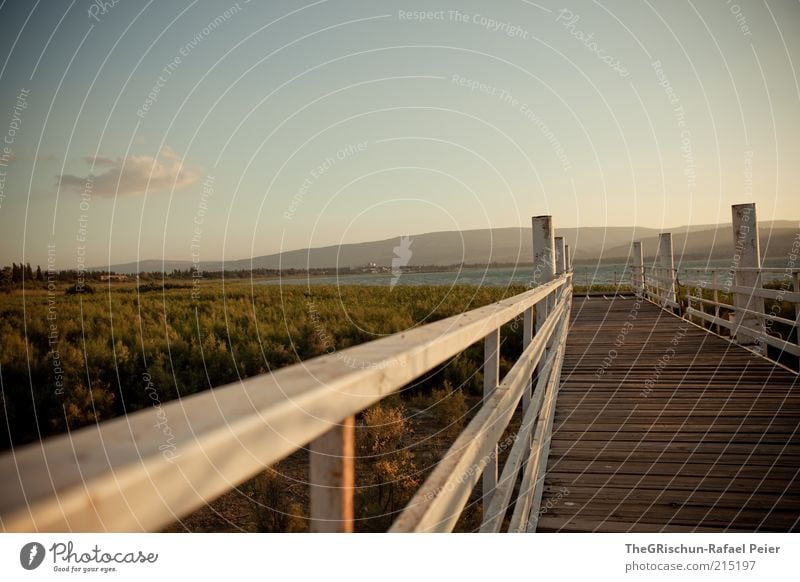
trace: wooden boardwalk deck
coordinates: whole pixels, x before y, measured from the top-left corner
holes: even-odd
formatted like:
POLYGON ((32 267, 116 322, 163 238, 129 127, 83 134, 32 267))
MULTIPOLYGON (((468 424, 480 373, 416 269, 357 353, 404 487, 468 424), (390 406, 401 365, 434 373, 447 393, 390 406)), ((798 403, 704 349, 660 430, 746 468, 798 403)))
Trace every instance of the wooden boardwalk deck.
POLYGON ((800 527, 800 388, 798 376, 646 302, 632 298, 575 298, 562 375, 541 508, 538 531, 687 531, 734 530, 797 531, 800 527))

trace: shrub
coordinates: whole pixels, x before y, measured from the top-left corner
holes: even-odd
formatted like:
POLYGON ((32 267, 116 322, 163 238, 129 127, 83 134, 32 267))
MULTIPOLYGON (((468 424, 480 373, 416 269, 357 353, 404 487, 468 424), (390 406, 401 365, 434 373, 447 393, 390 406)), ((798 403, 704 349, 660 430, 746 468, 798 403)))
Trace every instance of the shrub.
POLYGON ((288 501, 291 497, 289 489, 291 485, 291 480, 275 468, 269 467, 250 481, 250 491, 254 509, 256 527, 259 532, 267 532, 290 533, 308 531, 307 521, 303 516, 303 508, 299 503, 288 501))
POLYGON ((361 447, 367 455, 378 456, 395 450, 400 441, 405 434, 411 432, 410 423, 405 416, 406 409, 402 404, 395 407, 385 406, 379 403, 363 413, 364 423, 367 430, 363 432, 363 440, 361 447))
POLYGON ((410 420, 406 416, 404 406, 386 406, 379 403, 366 411, 363 415, 364 426, 360 428, 358 435, 358 449, 367 465, 367 469, 363 484, 358 491, 357 510, 360 518, 368 521, 360 523, 362 527, 380 531, 386 530, 393 519, 393 514, 405 506, 419 486, 418 472, 412 451, 403 447, 403 440, 413 434, 410 420))
MULTIPOLYGON (((90 390, 81 383, 76 383, 68 394, 64 402, 65 421, 70 429, 75 429, 90 424, 99 422, 113 415, 114 393, 109 391, 107 387, 95 383, 90 390)), ((61 426, 61 419, 51 419, 57 426, 61 426)))
POLYGON ((446 380, 441 388, 435 389, 431 392, 428 404, 431 413, 440 431, 440 435, 449 439, 455 438, 461 431, 464 425, 468 409, 465 395, 461 389, 453 389, 451 383, 446 380))

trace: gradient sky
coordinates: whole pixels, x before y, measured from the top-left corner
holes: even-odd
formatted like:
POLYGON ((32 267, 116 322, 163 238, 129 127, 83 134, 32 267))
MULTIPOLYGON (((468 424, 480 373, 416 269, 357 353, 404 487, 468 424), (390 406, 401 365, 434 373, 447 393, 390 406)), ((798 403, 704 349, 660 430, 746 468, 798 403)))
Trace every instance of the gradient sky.
POLYGON ((760 220, 800 218, 800 85, 800 3, 796 0, 757 2, 696 1, 590 2, 385 2, 381 1, 245 2, 119 0, 104 11, 88 0, 57 2, 6 0, 0 6, 0 134, 12 141, 0 171, 0 264, 23 261, 45 264, 49 244, 55 246, 57 268, 74 268, 82 252, 88 266, 158 258, 189 260, 194 249, 202 260, 236 259, 303 247, 365 241, 432 231, 528 225, 530 215, 553 214, 556 227, 634 225, 659 228, 730 221, 730 204, 755 201, 760 220), (423 21, 412 13, 435 10, 423 21), (82 196, 91 173, 91 197, 82 196))

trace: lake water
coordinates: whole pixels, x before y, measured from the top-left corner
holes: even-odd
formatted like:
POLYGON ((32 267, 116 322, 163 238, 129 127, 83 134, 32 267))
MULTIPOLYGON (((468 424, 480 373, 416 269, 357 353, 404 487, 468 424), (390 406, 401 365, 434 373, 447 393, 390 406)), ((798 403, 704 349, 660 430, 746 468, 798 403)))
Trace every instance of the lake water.
MULTIPOLYGON (((531 267, 517 268, 462 269, 458 271, 427 273, 403 273, 397 279, 396 284, 410 286, 435 285, 450 286, 454 285, 493 286, 505 287, 512 284, 528 286, 532 278, 531 267)), ((365 274, 311 277, 307 278, 275 279, 260 281, 260 284, 273 285, 277 284, 352 285, 389 286, 394 278, 391 274, 365 274)), ((625 264, 605 264, 607 265, 574 266, 574 285, 612 285, 620 281, 624 284, 630 283, 630 270, 625 264)), ((730 260, 713 260, 683 261, 682 268, 726 269, 731 266, 730 260)), ((767 259, 763 266, 785 268, 785 259, 767 259)), ((764 275, 765 280, 780 278, 779 274, 764 275)))

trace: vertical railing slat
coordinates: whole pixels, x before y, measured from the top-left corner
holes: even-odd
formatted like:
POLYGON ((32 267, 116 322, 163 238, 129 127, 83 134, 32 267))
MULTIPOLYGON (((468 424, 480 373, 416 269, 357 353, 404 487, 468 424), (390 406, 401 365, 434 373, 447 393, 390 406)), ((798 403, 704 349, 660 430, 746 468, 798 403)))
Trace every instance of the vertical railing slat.
MULTIPOLYGON (((523 351, 529 346, 533 338, 534 322, 534 308, 530 307, 524 311, 523 320, 523 351)), ((532 388, 532 377, 528 379, 523 395, 522 404, 523 417, 527 412, 531 402, 532 388)))
MULTIPOLYGON (((497 328, 487 335, 484 340, 484 363, 483 372, 484 376, 483 395, 484 404, 496 389, 499 381, 500 328, 497 328)), ((497 452, 497 444, 495 444, 484 470, 482 478, 482 485, 483 489, 482 504, 483 508, 488 508, 497 483, 498 475, 497 452)))
POLYGON ((633 267, 631 275, 634 291, 644 295, 644 283, 643 260, 642 245, 640 241, 633 242, 633 248, 632 253, 633 257, 633 267))
POLYGON ((352 416, 345 419, 341 423, 313 441, 310 446, 310 497, 311 531, 325 533, 349 533, 353 531, 354 506, 353 501, 355 474, 355 420, 352 416))

